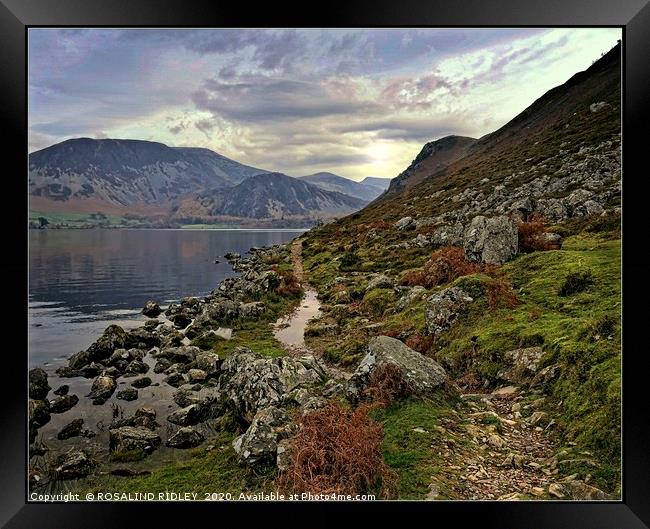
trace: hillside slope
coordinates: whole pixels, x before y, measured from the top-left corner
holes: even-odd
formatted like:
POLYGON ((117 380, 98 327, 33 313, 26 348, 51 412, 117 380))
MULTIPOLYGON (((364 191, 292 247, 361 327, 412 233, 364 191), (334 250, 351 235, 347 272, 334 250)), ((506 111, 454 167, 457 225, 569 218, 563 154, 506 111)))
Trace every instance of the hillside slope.
POLYGON ((621 110, 621 50, 619 44, 592 66, 546 94, 500 129, 478 140, 466 139, 442 165, 435 159, 440 140, 426 145, 420 157, 392 183, 390 191, 356 214, 310 231, 304 238, 305 274, 323 300, 323 318, 313 324, 308 345, 331 362, 354 369, 366 352, 369 339, 380 334, 395 337, 422 354, 438 361, 450 375, 449 391, 461 393, 466 407, 451 408, 444 402, 400 402, 380 415, 387 433, 384 456, 400 477, 400 497, 428 497, 433 489, 445 498, 603 498, 620 496, 621 300, 620 296, 621 110), (429 436, 434 445, 415 440, 410 431, 435 429, 444 416, 444 427, 429 436), (541 433, 536 439, 520 440, 527 430, 541 433), (405 446, 411 449, 408 462, 401 456, 405 446))

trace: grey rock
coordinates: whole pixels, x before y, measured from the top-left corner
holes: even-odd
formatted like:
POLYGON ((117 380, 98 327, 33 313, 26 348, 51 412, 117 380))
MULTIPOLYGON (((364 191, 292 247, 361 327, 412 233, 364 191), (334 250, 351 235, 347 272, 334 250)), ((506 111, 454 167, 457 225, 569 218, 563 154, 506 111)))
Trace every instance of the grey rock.
POLYGON ((503 357, 508 366, 498 372, 498 377, 509 382, 520 384, 530 381, 535 375, 538 369, 539 364, 544 354, 544 350, 540 347, 529 347, 505 352, 503 357))
POLYGON ((371 278, 367 285, 366 290, 367 291, 378 288, 383 288, 390 289, 394 287, 394 284, 392 280, 386 276, 382 274, 378 274, 371 278))
POLYGON ((76 405, 80 401, 77 395, 71 394, 73 395, 68 395, 60 396, 56 398, 49 402, 49 409, 51 413, 63 413, 67 411, 76 405))
POLYGON ((158 317, 162 310, 157 302, 152 300, 148 300, 145 304, 142 310, 142 314, 148 317, 154 318, 158 317))
POLYGON ((92 470, 94 464, 86 452, 72 448, 69 452, 58 457, 56 466, 54 472, 57 478, 63 480, 77 479, 87 476, 92 470))
POLYGON ((286 394, 299 387, 308 387, 323 382, 325 378, 324 372, 313 357, 291 358, 287 357, 277 358, 263 357, 247 348, 239 347, 232 351, 222 364, 222 373, 219 379, 218 388, 223 398, 235 413, 239 416, 250 422, 258 409, 279 404, 286 394))
POLYGON ((413 218, 409 216, 406 216, 397 221, 394 225, 397 229, 401 231, 402 230, 411 229, 415 227, 415 223, 413 218))
POLYGON ((86 396, 96 403, 102 403, 112 396, 117 386, 115 381, 112 377, 100 375, 93 382, 91 388, 91 392, 86 396))
POLYGON ((109 448, 112 453, 121 453, 133 451, 141 451, 145 453, 150 453, 160 445, 161 439, 159 435, 145 427, 137 426, 124 426, 119 428, 111 429, 109 439, 109 448))
POLYGON ((63 440, 78 436, 81 434, 82 428, 84 422, 83 418, 78 418, 73 420, 67 424, 57 433, 57 437, 59 440, 63 440))
POLYGON ((190 448, 198 446, 206 439, 201 433, 190 427, 181 428, 170 437, 166 443, 166 446, 181 449, 190 448))
POLYGON ((153 383, 150 377, 141 377, 131 382, 131 386, 134 388, 144 388, 149 386, 153 383))
POLYGON ((349 380, 347 388, 347 396, 353 403, 360 399, 363 391, 368 386, 371 373, 377 366, 389 364, 399 368, 403 377, 408 384, 410 393, 414 395, 422 396, 430 394, 444 383, 446 376, 446 372, 437 362, 411 349, 397 339, 385 336, 376 336, 369 341, 367 353, 349 380))
POLYGON ((478 216, 473 218, 464 233, 464 247, 466 258, 471 261, 480 262, 496 265, 503 264, 518 252, 518 230, 516 222, 505 216, 500 216, 488 218, 483 216, 478 216))
POLYGON ((474 300, 469 295, 459 287, 450 287, 434 294, 427 299, 425 307, 425 319, 426 329, 428 333, 436 336, 450 328, 467 305, 474 300))
POLYGON ((29 398, 36 400, 41 400, 46 398, 51 388, 48 384, 48 380, 47 373, 41 368, 37 368, 29 369, 29 398))
POLYGON ((116 397, 117 399, 127 401, 132 401, 138 399, 138 393, 137 389, 131 388, 125 388, 125 389, 118 391, 116 397))
POLYGON ((60 396, 67 395, 69 391, 69 385, 65 384, 63 385, 62 385, 53 392, 55 395, 60 396))
POLYGON ((250 465, 256 465, 264 463, 275 463, 277 456, 278 440, 281 435, 280 429, 289 422, 289 416, 283 411, 275 406, 270 406, 257 411, 249 427, 243 435, 234 440, 233 445, 240 462, 250 465))

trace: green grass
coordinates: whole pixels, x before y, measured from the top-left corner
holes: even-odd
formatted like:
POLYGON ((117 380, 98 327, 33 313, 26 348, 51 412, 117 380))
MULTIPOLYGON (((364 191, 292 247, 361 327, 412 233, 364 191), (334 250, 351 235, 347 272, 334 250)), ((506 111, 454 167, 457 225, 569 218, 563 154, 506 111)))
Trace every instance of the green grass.
POLYGON ((273 472, 256 474, 247 467, 238 464, 232 444, 234 434, 222 433, 209 442, 216 447, 208 453, 205 446, 188 450, 188 457, 180 461, 166 463, 152 471, 150 475, 130 477, 119 477, 107 475, 96 475, 79 484, 79 492, 99 492, 118 491, 122 493, 148 492, 155 493, 165 492, 226 493, 238 494, 242 492, 267 490, 274 476, 273 472))
POLYGON ((463 444, 462 436, 455 431, 459 419, 453 410, 460 404, 454 398, 441 391, 434 399, 424 401, 411 399, 398 402, 387 408, 375 410, 372 414, 374 419, 383 424, 384 430, 384 440, 382 446, 385 462, 397 475, 397 498, 402 499, 422 499, 429 491, 429 485, 434 479, 440 488, 441 496, 447 498, 458 498, 458 479, 446 469, 444 457, 441 453, 443 439, 453 439, 454 443, 463 444), (417 428, 426 432, 414 431, 417 428))

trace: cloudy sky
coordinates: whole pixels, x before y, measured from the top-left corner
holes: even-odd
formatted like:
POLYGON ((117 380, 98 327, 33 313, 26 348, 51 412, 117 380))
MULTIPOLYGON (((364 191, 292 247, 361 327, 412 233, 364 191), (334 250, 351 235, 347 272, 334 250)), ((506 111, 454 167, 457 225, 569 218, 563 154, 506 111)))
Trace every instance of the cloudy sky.
POLYGON ((174 146, 202 146, 247 164, 296 176, 327 170, 354 179, 370 176, 394 177, 409 165, 424 143, 450 134, 479 137, 503 125, 545 92, 590 65, 622 37, 619 29, 402 29, 362 30, 148 29, 29 29, 29 140, 30 152, 72 137, 128 138, 158 141, 174 146))

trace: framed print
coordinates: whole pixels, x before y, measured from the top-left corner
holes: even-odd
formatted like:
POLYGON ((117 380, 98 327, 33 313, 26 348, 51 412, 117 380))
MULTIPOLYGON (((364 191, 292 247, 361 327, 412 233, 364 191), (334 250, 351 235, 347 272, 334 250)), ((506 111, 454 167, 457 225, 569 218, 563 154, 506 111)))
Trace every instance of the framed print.
POLYGON ((5 271, 10 294, 5 355, 2 523, 9 527, 77 527, 107 524, 127 508, 130 522, 179 507, 194 509, 291 509, 405 507, 428 516, 442 513, 496 527, 645 527, 650 522, 643 358, 645 263, 642 257, 645 195, 641 189, 647 103, 648 6, 641 0, 616 5, 572 0, 548 6, 508 1, 489 7, 475 1, 331 6, 317 15, 198 2, 108 4, 100 1, 4 1, 0 9, 5 60, 3 94, 8 190, 5 271))

